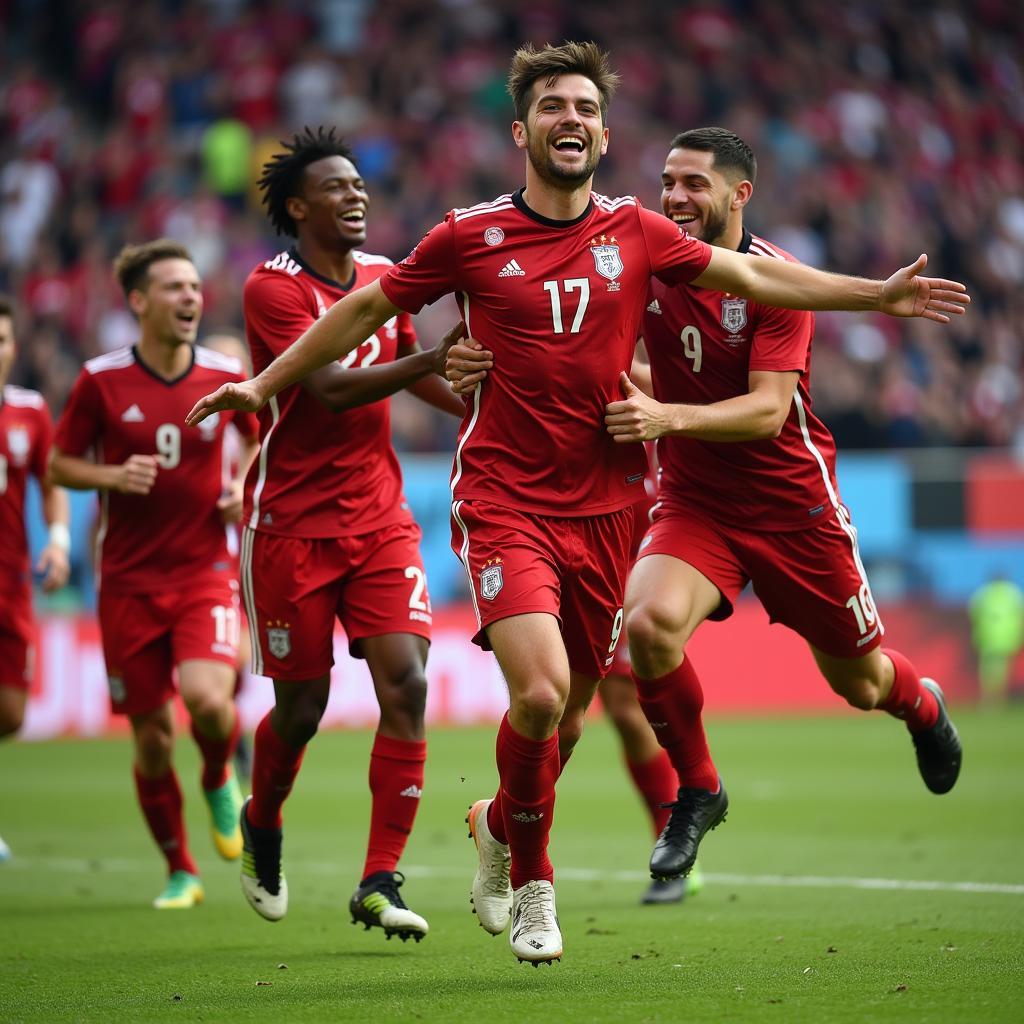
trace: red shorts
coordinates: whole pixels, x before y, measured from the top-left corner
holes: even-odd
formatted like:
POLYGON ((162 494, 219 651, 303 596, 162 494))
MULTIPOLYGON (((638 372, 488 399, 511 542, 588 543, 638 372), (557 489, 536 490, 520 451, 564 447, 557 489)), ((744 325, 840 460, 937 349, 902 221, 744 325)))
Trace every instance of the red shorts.
POLYGON ((35 660, 35 628, 32 610, 32 585, 21 577, 4 581, 4 612, 0 619, 0 685, 28 691, 34 674, 35 660))
POLYGON ((239 585, 234 577, 224 572, 201 577, 187 587, 168 588, 155 593, 120 593, 100 587, 98 609, 112 710, 116 714, 139 715, 155 710, 172 698, 175 692, 173 668, 185 661, 200 660, 223 662, 233 667, 237 666, 239 635, 239 585))
POLYGON ((242 585, 252 644, 252 672, 280 680, 310 680, 329 673, 334 663, 333 638, 335 617, 343 624, 353 657, 361 657, 360 641, 364 638, 394 633, 412 634, 430 640, 432 616, 420 548, 421 530, 411 520, 358 536, 320 539, 285 537, 244 529, 242 543, 242 585))
POLYGON ((591 679, 600 680, 610 669, 622 625, 622 598, 630 561, 630 542, 634 529, 634 507, 591 517, 555 517, 536 515, 482 501, 455 501, 452 512, 452 545, 468 571, 479 628, 472 641, 487 650, 486 626, 510 616, 536 612, 549 613, 559 621, 571 669, 591 679))
POLYGON ((824 654, 839 658, 857 658, 880 645, 885 630, 876 610, 858 549, 857 533, 844 506, 812 528, 794 531, 762 532, 731 527, 715 521, 706 512, 674 497, 660 501, 654 512, 654 522, 643 541, 638 558, 656 554, 669 555, 693 566, 713 583, 722 594, 722 603, 711 619, 723 619, 731 615, 736 598, 749 580, 772 622, 783 623, 824 654))
MULTIPOLYGON (((651 525, 655 498, 648 496, 634 506, 635 514, 634 532, 630 547, 630 557, 631 563, 636 557, 639 546, 651 525)), ((631 671, 631 664, 628 643, 622 642, 617 645, 614 654, 614 659, 609 674, 629 678, 631 671)))

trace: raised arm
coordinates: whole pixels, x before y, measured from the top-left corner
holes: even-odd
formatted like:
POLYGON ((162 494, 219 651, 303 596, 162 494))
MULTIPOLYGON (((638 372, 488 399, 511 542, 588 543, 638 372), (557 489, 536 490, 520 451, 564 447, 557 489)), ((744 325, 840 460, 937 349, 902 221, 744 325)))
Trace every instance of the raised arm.
POLYGON ((808 266, 781 260, 750 256, 714 246, 710 263, 692 283, 698 286, 728 292, 776 307, 809 310, 877 311, 900 317, 921 317, 942 323, 948 322, 951 314, 962 314, 970 300, 964 285, 958 282, 919 276, 927 264, 927 257, 923 254, 912 264, 899 270, 885 281, 873 280, 823 272, 808 266))
POLYGON ((377 281, 349 294, 329 309, 308 330, 252 380, 222 385, 218 391, 200 400, 186 418, 186 424, 195 425, 216 411, 235 409, 257 411, 273 396, 286 387, 307 377, 319 368, 339 359, 358 346, 392 316, 402 312, 387 299, 377 281))

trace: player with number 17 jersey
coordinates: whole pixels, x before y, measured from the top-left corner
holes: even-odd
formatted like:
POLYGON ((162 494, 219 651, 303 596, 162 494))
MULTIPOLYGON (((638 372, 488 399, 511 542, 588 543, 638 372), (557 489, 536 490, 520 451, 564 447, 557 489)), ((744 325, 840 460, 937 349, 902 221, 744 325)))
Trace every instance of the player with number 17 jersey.
POLYGON ((652 274, 670 284, 685 284, 705 270, 711 249, 643 207, 634 197, 612 199, 596 194, 575 221, 553 221, 530 210, 520 191, 475 207, 453 211, 428 233, 409 256, 381 277, 381 287, 390 302, 410 312, 454 292, 469 333, 495 353, 495 370, 474 394, 462 424, 453 470, 453 546, 470 573, 481 630, 475 641, 486 646, 483 628, 500 619, 529 612, 548 612, 560 620, 572 668, 596 680, 607 671, 617 634, 635 503, 643 496, 646 462, 642 447, 616 445, 603 429, 603 409, 617 395, 619 373, 629 368, 652 274))

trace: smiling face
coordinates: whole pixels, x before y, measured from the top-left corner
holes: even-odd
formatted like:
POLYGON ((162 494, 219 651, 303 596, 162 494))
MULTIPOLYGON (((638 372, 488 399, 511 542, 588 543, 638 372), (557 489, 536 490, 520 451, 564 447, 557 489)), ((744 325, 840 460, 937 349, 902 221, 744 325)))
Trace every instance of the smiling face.
POLYGON ((540 179, 552 185, 574 188, 583 185, 593 176, 601 156, 607 151, 608 131, 602 121, 600 94, 595 84, 583 75, 567 73, 552 80, 538 80, 531 86, 533 94, 525 121, 514 121, 513 132, 517 147, 526 149, 531 166, 540 179))
POLYGON ((144 336, 175 346, 195 343, 203 307, 203 299, 200 279, 194 265, 188 260, 180 258, 168 258, 155 261, 148 266, 144 287, 132 290, 128 297, 129 306, 138 319, 144 336))
POLYGON ((304 169, 301 195, 288 198, 288 212, 295 222, 301 244, 303 235, 308 233, 317 244, 325 249, 347 251, 362 245, 366 239, 366 221, 369 199, 364 181, 351 161, 341 156, 327 156, 308 164, 304 169))
POLYGON ((713 152, 689 149, 675 148, 669 152, 662 175, 662 207, 664 214, 692 235, 709 244, 721 244, 736 222, 752 191, 752 184, 744 179, 731 180, 714 168, 715 156, 713 152))

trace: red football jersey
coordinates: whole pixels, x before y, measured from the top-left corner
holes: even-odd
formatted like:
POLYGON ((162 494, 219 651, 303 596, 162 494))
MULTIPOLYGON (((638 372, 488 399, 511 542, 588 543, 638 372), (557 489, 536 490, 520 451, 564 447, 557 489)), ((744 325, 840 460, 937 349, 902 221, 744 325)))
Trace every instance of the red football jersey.
MULTIPOLYGON (((655 396, 665 403, 709 404, 747 393, 749 371, 799 371, 801 376, 782 432, 777 438, 735 443, 708 442, 682 437, 665 437, 658 441, 657 450, 661 468, 661 493, 679 492, 726 523, 756 530, 796 530, 813 524, 839 501, 835 477, 835 444, 828 430, 812 412, 810 392, 810 352, 815 322, 812 313, 771 307, 716 291, 697 288, 672 288, 653 281, 642 332, 651 364, 655 396)), ((790 255, 745 231, 739 250, 767 258, 794 260, 790 255)))
MULTIPOLYGON (((403 493, 400 467, 391 443, 389 399, 334 413, 298 383, 278 393, 260 413, 261 452, 247 478, 245 522, 250 528, 280 535, 313 538, 349 536, 373 531, 397 522, 412 521, 403 493)), ((344 295, 377 279, 393 262, 385 257, 354 251, 355 271, 351 281, 341 284, 315 273, 292 249, 256 267, 246 282, 244 296, 246 332, 255 370, 260 372, 344 295)), ((391 361, 414 350, 417 338, 409 316, 403 313, 389 321, 339 362, 344 368, 356 368, 391 361)))
POLYGON ((473 395, 462 424, 451 482, 454 498, 484 500, 532 513, 560 516, 592 515, 624 508, 643 497, 646 462, 642 447, 617 445, 604 429, 604 405, 620 396, 619 373, 629 368, 652 273, 673 285, 688 282, 704 271, 711 257, 710 247, 680 232, 672 222, 641 207, 634 197, 612 199, 594 194, 585 212, 574 221, 560 222, 541 217, 526 206, 521 191, 472 208, 450 212, 403 261, 382 276, 381 286, 392 303, 411 313, 453 291, 470 334, 495 353, 495 368, 473 395))
MULTIPOLYGON (((115 351, 88 361, 77 379, 57 428, 54 444, 62 453, 82 458, 91 450, 99 463, 121 464, 132 454, 154 454, 161 460, 155 483, 148 495, 130 495, 108 490, 100 491, 101 522, 97 542, 103 587, 131 592, 148 591, 189 583, 199 573, 230 568, 226 528, 215 505, 222 492, 223 435, 228 419, 217 413, 195 428, 185 427, 184 418, 198 400, 228 381, 239 382, 244 376, 239 361, 197 346, 189 369, 173 382, 162 379, 141 362, 134 348, 115 351)), ((235 412, 230 418, 244 435, 254 437, 258 428, 253 414, 235 412)))
POLYGON ((24 506, 28 474, 42 480, 45 475, 53 430, 50 415, 42 396, 35 392, 14 386, 5 386, 0 397, 0 579, 23 578, 29 569, 29 553, 24 517, 24 506))

